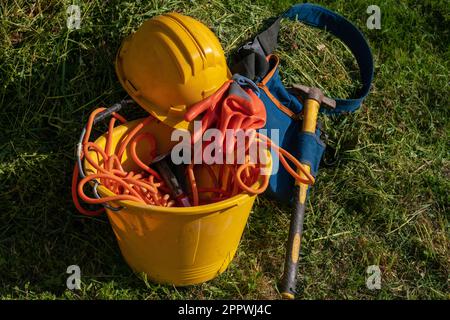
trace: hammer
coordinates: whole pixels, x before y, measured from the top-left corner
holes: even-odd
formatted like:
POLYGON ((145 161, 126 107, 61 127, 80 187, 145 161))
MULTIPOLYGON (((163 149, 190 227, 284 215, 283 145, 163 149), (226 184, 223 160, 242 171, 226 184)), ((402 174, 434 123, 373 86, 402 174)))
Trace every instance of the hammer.
MULTIPOLYGON (((292 215, 291 219, 285 260, 284 271, 280 285, 280 290, 281 294, 284 299, 294 299, 299 256, 301 239, 302 235, 307 195, 309 185, 302 183, 296 183, 296 196, 297 196, 296 211, 292 215)), ((303 115, 303 119, 301 131, 306 133, 315 134, 319 109, 322 106, 335 109, 336 105, 335 100, 324 96, 320 89, 313 87, 309 87, 302 85, 293 85, 291 92, 298 97, 303 97, 304 102, 303 115)), ((308 163, 302 163, 308 173, 312 170, 308 163)), ((299 172, 299 175, 306 178, 302 172, 299 172)), ((300 146, 300 152, 302 152, 302 146, 300 146)))

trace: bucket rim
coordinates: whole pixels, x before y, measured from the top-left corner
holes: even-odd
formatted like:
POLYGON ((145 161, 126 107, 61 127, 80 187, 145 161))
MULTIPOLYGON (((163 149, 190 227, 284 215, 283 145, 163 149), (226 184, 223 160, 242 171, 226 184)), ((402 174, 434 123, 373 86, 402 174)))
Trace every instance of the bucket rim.
MULTIPOLYGON (((240 206, 241 204, 257 197, 255 195, 250 195, 246 193, 242 193, 230 198, 220 201, 214 203, 188 207, 166 207, 146 204, 128 200, 111 201, 109 204, 114 204, 113 207, 124 207, 120 210, 118 212, 132 208, 133 209, 139 209, 147 211, 146 213, 152 214, 157 213, 180 215, 189 215, 206 214, 229 209, 236 206, 240 206)), ((114 195, 111 191, 101 184, 98 188, 99 193, 103 196, 109 196, 114 195)), ((255 185, 259 185, 258 181, 255 185)))

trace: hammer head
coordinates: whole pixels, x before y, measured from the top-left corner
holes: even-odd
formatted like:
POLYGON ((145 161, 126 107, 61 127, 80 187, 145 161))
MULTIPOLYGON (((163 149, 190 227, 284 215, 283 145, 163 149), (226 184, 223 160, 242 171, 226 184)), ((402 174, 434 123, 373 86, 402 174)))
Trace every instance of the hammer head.
POLYGON ((314 87, 310 87, 298 84, 294 84, 291 90, 294 94, 303 96, 306 99, 312 99, 316 101, 322 106, 333 109, 336 107, 336 102, 334 99, 324 96, 323 92, 318 88, 314 87))

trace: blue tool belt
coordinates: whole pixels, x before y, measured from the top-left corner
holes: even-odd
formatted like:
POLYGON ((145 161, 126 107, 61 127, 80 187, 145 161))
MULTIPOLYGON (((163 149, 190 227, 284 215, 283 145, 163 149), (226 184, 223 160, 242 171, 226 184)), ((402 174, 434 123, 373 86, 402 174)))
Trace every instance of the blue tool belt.
MULTIPOLYGON (((317 129, 315 134, 301 132, 301 122, 299 118, 303 108, 302 102, 285 88, 279 76, 278 63, 278 57, 272 54, 276 47, 280 26, 280 22, 283 18, 301 22, 327 31, 340 39, 350 50, 353 54, 359 67, 362 84, 361 88, 352 99, 335 99, 337 108, 330 110, 321 108, 321 112, 327 114, 343 114, 352 112, 359 108, 363 100, 369 92, 374 73, 373 60, 370 48, 361 32, 351 23, 341 16, 321 6, 306 3, 293 6, 276 19, 270 27, 259 34, 250 42, 241 47, 237 52, 232 69, 232 73, 238 73, 255 81, 260 89, 260 98, 266 107, 267 119, 265 128, 268 136, 272 139, 272 129, 278 129, 278 141, 280 145, 298 158, 302 163, 310 165, 312 176, 317 175, 320 162, 326 146, 320 139, 320 129, 317 129)), ((278 169, 271 176, 267 193, 274 198, 281 201, 293 200, 294 180, 282 166, 274 166, 278 169)), ((277 155, 272 154, 274 161, 278 161, 277 155)))

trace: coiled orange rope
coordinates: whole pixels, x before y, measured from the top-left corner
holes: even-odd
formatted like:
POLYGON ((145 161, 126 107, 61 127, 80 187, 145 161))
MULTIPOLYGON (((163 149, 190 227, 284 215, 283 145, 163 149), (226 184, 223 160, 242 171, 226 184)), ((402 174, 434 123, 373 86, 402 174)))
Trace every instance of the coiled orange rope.
MULTIPOLYGON (((104 149, 89 140, 94 122, 96 116, 106 108, 98 108, 91 113, 86 127, 86 131, 82 144, 82 151, 81 158, 85 158, 87 162, 95 168, 98 172, 85 176, 78 184, 79 168, 75 165, 72 182, 72 197, 75 205, 80 212, 86 215, 99 215, 104 209, 93 211, 84 209, 78 200, 78 196, 85 202, 91 204, 104 204, 117 201, 126 200, 152 205, 171 207, 176 205, 176 199, 173 199, 166 185, 157 172, 141 161, 136 152, 136 144, 146 141, 149 145, 148 151, 153 159, 156 155, 156 140, 149 132, 139 133, 142 128, 152 123, 155 119, 149 116, 131 130, 121 143, 116 154, 112 154, 112 133, 117 120, 124 124, 127 120, 118 114, 113 112, 109 125, 104 149), (97 182, 109 189, 115 195, 99 198, 94 198, 85 194, 84 187, 88 182, 97 182), (122 156, 127 148, 132 159, 141 170, 141 172, 125 171, 121 164, 122 156), (93 150, 101 161, 95 161, 90 154, 93 150)), ((194 206, 223 200, 244 191, 250 194, 259 194, 265 191, 269 182, 269 175, 261 173, 263 169, 268 169, 261 163, 252 163, 248 162, 241 164, 224 164, 216 174, 210 165, 198 165, 205 169, 211 178, 213 187, 198 187, 194 171, 194 164, 188 165, 186 170, 190 189, 189 198, 194 206), (206 200, 199 197, 201 193, 216 194, 206 200), (252 187, 262 178, 261 185, 256 189, 252 187)), ((277 153, 282 164, 286 169, 297 181, 310 184, 314 182, 314 178, 305 170, 300 162, 288 152, 274 144, 267 136, 257 133, 254 137, 264 142, 277 153), (297 169, 303 173, 306 178, 301 177, 289 164, 286 158, 292 162, 297 169)))

